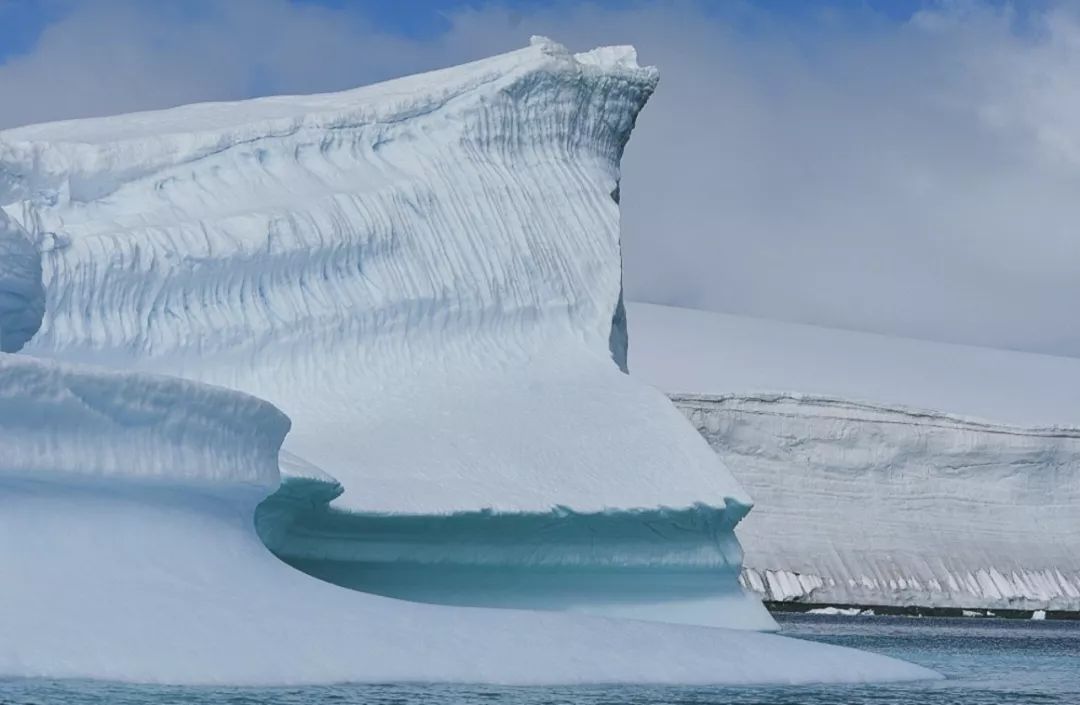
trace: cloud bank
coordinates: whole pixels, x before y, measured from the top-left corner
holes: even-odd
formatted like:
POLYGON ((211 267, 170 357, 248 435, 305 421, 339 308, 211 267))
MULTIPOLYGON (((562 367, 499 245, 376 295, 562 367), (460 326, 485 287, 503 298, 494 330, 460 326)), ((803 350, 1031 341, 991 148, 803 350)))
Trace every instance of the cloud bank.
POLYGON ((275 0, 177 3, 73 2, 30 51, 0 64, 0 126, 272 93, 301 93, 341 89, 523 46, 530 33, 547 34, 577 49, 604 43, 634 43, 643 62, 661 67, 661 88, 644 113, 624 161, 623 204, 627 290, 634 299, 932 339, 1080 356, 1080 328, 1072 320, 1080 289, 1080 13, 1072 3, 1025 6, 1023 13, 1001 3, 954 2, 930 5, 902 22, 851 9, 781 17, 746 4, 636 3, 612 7, 553 5, 531 11, 492 6, 448 13, 448 32, 420 41, 382 32, 344 4, 332 7, 275 0))

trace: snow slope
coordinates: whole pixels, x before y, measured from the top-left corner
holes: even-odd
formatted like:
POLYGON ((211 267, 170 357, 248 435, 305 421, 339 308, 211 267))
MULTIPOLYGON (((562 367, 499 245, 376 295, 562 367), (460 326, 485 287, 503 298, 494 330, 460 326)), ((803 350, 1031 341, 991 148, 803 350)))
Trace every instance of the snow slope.
POLYGON ((633 374, 669 393, 718 394, 752 391, 796 392, 933 410, 1021 426, 1080 426, 1080 397, 1074 392, 1080 383, 1080 359, 916 340, 634 302, 628 304, 631 341, 630 362, 633 374))
POLYGON ((257 502, 276 485, 278 447, 289 426, 286 418, 269 404, 235 392, 180 380, 63 366, 0 353, 0 560, 6 579, 0 581, 0 677, 86 678, 179 683, 272 684, 355 681, 436 681, 522 683, 635 682, 716 683, 888 680, 935 677, 930 671, 881 656, 770 635, 535 612, 422 605, 353 592, 306 576, 275 559, 256 537, 252 517, 257 502))
POLYGON ((745 551, 743 583, 770 599, 832 603, 1080 610, 1080 522, 1080 428, 1073 426, 1017 426, 905 406, 909 402, 951 411, 981 411, 1003 417, 1076 419, 1069 406, 1070 380, 1080 379, 1080 361, 905 340, 631 303, 631 373, 664 386, 757 502, 738 532, 745 551), (834 394, 875 399, 871 402, 852 401, 834 394))
POLYGON ((624 375, 626 345, 618 214, 619 161, 638 114, 656 86, 657 70, 638 66, 632 47, 608 47, 578 55, 538 37, 525 49, 467 65, 335 94, 187 106, 159 112, 32 126, 0 132, 0 207, 39 249, 44 293, 41 327, 22 351, 43 358, 170 374, 244 391, 273 403, 290 417, 282 495, 265 509, 278 518, 262 534, 276 554, 307 571, 357 589, 437 602, 565 609, 711 625, 776 628, 760 604, 737 585, 742 552, 731 531, 751 502, 704 441, 661 393, 624 375), (451 545, 441 534, 444 519, 459 538, 451 545), (433 591, 416 593, 418 580, 433 591))

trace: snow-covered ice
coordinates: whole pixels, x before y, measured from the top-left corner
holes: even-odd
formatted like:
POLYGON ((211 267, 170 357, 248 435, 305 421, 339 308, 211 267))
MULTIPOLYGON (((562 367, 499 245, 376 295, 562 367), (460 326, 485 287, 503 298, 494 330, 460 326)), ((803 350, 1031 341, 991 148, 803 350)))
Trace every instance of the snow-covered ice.
POLYGON ((723 395, 753 392, 788 392, 920 409, 1026 427, 1080 426, 1080 399, 1074 391, 1080 382, 1080 359, 902 338, 636 302, 628 302, 631 373, 671 394, 723 395))
POLYGON ((745 552, 743 583, 770 599, 839 604, 878 604, 981 608, 1080 610, 1080 526, 1075 519, 1080 502, 1080 406, 1073 391, 1080 378, 1079 360, 916 341, 633 303, 629 307, 631 373, 672 393, 674 399, 756 500, 755 508, 738 529, 745 552), (980 420, 978 416, 1009 420, 1013 424, 980 420))

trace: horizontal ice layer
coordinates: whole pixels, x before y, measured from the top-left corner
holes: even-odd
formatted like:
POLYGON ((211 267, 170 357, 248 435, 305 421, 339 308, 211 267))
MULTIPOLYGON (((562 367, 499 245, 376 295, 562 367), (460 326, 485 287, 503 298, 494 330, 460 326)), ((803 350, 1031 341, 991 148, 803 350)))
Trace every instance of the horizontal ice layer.
POLYGON ((756 507, 738 531, 745 550, 744 584, 770 599, 829 603, 1080 610, 1080 563, 1073 549, 1080 544, 1080 428, 1014 426, 902 406, 895 398, 932 400, 958 408, 990 410, 1006 403, 995 395, 1013 392, 1019 414, 1030 415, 1042 394, 1064 423, 1073 418, 1064 407, 1067 382, 1080 368, 1079 361, 904 340, 631 303, 631 373, 681 389, 699 387, 704 393, 672 396, 756 500, 756 507), (860 396, 887 395, 882 403, 858 402, 822 395, 754 392, 750 384, 769 388, 768 380, 815 390, 832 388, 848 391, 867 381, 860 396))
POLYGON ((275 554, 298 569, 333 583, 371 593, 429 603, 571 611, 601 615, 743 629, 773 630, 777 627, 755 596, 747 595, 738 582, 743 554, 732 530, 747 508, 738 506, 583 513, 561 508, 544 513, 463 512, 437 516, 356 514, 334 510, 327 504, 341 489, 325 481, 292 478, 257 508, 256 523, 261 538, 275 554))
POLYGON ((769 635, 545 613, 422 605, 353 592, 306 576, 274 558, 254 534, 254 505, 273 487, 278 444, 288 425, 270 405, 237 393, 188 382, 67 367, 0 355, 0 562, 8 579, 0 580, 0 677, 88 678, 177 683, 263 684, 414 681, 521 683, 641 682, 722 683, 888 680, 934 677, 930 671, 880 656, 769 635))

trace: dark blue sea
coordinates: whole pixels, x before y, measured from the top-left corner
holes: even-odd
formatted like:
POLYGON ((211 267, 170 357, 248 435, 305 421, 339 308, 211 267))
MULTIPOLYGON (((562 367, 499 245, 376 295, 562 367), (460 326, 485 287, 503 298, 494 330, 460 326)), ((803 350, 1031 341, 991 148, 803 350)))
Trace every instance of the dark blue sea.
POLYGON ((476 704, 511 703, 515 705, 611 705, 622 703, 689 705, 884 705, 993 704, 1016 703, 1080 705, 1080 622, 962 618, 870 617, 842 617, 807 615, 779 615, 779 619, 787 635, 886 653, 933 668, 948 677, 943 681, 889 685, 770 687, 654 687, 626 686, 562 687, 503 687, 448 685, 346 685, 276 688, 206 688, 149 686, 79 681, 0 680, 0 703, 86 705, 152 705, 217 703, 263 705, 349 705, 476 704))

